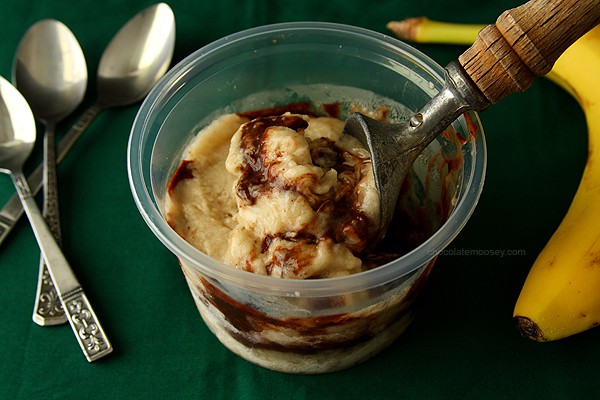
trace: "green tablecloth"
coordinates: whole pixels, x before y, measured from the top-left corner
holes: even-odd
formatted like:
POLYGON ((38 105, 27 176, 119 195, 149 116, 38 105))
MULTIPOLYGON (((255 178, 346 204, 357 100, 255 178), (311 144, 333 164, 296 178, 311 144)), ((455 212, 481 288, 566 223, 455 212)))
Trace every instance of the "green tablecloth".
MULTIPOLYGON (((104 111, 93 123, 59 169, 64 249, 116 349, 112 355, 91 365, 85 360, 68 326, 40 327, 30 321, 40 255, 29 224, 23 218, 0 250, 0 399, 209 398, 213 399, 426 398, 488 399, 493 398, 593 398, 599 386, 600 330, 592 330, 561 341, 541 344, 521 338, 511 319, 514 304, 531 264, 564 215, 579 181, 587 152, 585 123, 579 105, 556 85, 540 78, 525 94, 513 95, 481 114, 489 150, 487 180, 481 200, 470 222, 437 263, 422 298, 416 320, 399 341, 367 363, 342 372, 316 376, 292 376, 259 368, 233 355, 218 342, 200 319, 174 256, 150 232, 135 207, 127 181, 125 148, 138 105, 104 111), (520 255, 496 255, 514 250, 520 255)), ((385 25, 389 20, 422 15, 455 22, 492 23, 500 12, 521 3, 517 0, 489 2, 471 0, 371 1, 304 0, 293 2, 260 0, 250 1, 205 1, 173 0, 170 4, 176 16, 177 34, 174 63, 217 38, 246 28, 283 21, 316 20, 351 24, 388 34, 385 25)), ((79 39, 87 59, 91 84, 77 116, 95 100, 95 74, 101 53, 112 36, 130 17, 153 3, 143 0, 67 1, 5 0, 0 3, 0 75, 10 79, 12 60, 18 41, 30 25, 43 18, 56 18, 67 24, 79 39)), ((464 51, 462 46, 416 45, 443 66, 464 51)), ((0 197, 3 201, 14 192, 8 176, 0 178, 0 197)), ((59 138, 74 121, 74 117, 59 126, 59 138)))

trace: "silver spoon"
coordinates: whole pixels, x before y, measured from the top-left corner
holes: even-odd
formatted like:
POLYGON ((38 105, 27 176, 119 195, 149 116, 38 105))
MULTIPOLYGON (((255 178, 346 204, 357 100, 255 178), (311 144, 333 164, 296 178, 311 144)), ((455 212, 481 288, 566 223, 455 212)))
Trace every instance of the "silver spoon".
MULTIPOLYGON (((43 215, 58 244, 61 245, 61 237, 59 203, 57 180, 55 130, 57 123, 76 109, 83 100, 87 84, 87 67, 83 52, 73 33, 61 22, 51 19, 46 19, 38 22, 30 27, 21 40, 17 49, 13 66, 13 82, 28 102, 34 114, 45 126, 44 144, 43 185, 44 202, 43 215)), ((40 259, 39 276, 33 315, 33 321, 40 325, 54 325, 63 323, 67 321, 42 255, 40 259)))
MULTIPOLYGON (((98 98, 94 104, 88 108, 59 142, 57 148, 57 163, 61 162, 80 136, 100 112, 112 107, 129 105, 141 100, 168 69, 173 54, 175 39, 175 21, 172 9, 166 3, 159 3, 145 9, 128 21, 112 39, 102 55, 97 74, 98 98)), ((17 196, 13 196, 0 211, 0 244, 6 238, 24 211, 17 196)), ((36 194, 42 186, 42 167, 38 166, 28 178, 30 186, 36 194)))
POLYGON ((499 17, 495 25, 488 26, 480 32, 477 41, 454 62, 447 65, 444 89, 419 111, 413 115, 407 123, 397 124, 382 123, 357 113, 350 116, 346 121, 345 132, 357 137, 371 152, 373 168, 381 204, 380 231, 383 236, 390 223, 403 181, 417 157, 437 135, 465 112, 471 110, 481 111, 513 92, 526 90, 536 77, 548 73, 559 56, 576 40, 600 22, 600 2, 596 0, 532 0, 523 5, 505 12, 499 17))
POLYGON ((38 244, 41 250, 72 328, 80 346, 89 362, 94 361, 112 352, 112 348, 81 286, 77 280, 40 211, 22 171, 23 165, 32 151, 36 137, 36 127, 30 107, 22 95, 8 81, 0 77, 0 171, 11 176, 22 205, 28 217, 38 244))

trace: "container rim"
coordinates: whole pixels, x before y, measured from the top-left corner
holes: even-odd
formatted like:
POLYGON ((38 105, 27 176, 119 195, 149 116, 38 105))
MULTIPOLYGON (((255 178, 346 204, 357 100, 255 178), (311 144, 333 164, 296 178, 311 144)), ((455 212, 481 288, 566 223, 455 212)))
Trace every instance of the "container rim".
POLYGON ((168 100, 186 84, 185 77, 200 64, 218 56, 220 49, 253 37, 295 32, 317 31, 323 34, 339 33, 372 41, 384 51, 390 51, 416 60, 443 82, 443 68, 423 53, 404 43, 387 35, 359 27, 329 22, 291 22, 266 25, 241 31, 219 39, 197 50, 178 63, 159 80, 144 100, 133 122, 127 149, 128 178, 135 203, 144 220, 156 237, 185 264, 214 279, 227 281, 245 288, 273 294, 293 296, 324 296, 339 295, 379 285, 409 274, 434 258, 457 236, 472 214, 479 199, 485 178, 487 155, 484 133, 477 113, 470 112, 473 121, 479 129, 473 143, 474 149, 471 169, 462 181, 466 189, 448 218, 436 232, 419 246, 396 260, 367 271, 342 277, 311 280, 292 280, 260 275, 229 266, 206 255, 188 243, 169 226, 160 211, 153 195, 151 178, 148 165, 144 165, 143 150, 153 146, 155 138, 147 138, 155 115, 168 100))

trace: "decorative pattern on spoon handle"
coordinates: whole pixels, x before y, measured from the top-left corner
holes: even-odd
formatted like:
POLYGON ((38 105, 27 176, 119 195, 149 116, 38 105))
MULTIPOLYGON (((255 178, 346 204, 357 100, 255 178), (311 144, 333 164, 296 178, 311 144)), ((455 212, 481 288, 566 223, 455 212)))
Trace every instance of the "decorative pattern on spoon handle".
POLYGON ((45 326, 58 325, 67 322, 67 318, 64 311, 62 304, 53 281, 42 256, 40 263, 38 278, 38 284, 36 294, 36 299, 34 304, 33 321, 41 326, 45 326))
POLYGON ((44 137, 44 155, 43 178, 44 200, 43 215, 56 241, 60 246, 62 242, 60 224, 60 218, 58 194, 58 187, 57 170, 56 166, 57 162, 55 138, 54 128, 49 126, 44 137))
POLYGON ((88 361, 92 362, 112 352, 112 347, 101 326, 97 319, 96 315, 91 307, 85 294, 81 288, 77 288, 62 297, 62 301, 71 326, 80 346, 88 361))
MULTIPOLYGON (((57 162, 60 163, 81 135, 100 112, 109 106, 100 102, 97 102, 89 107, 73 125, 71 129, 67 132, 57 146, 57 162)), ((13 195, 11 198, 0 211, 0 244, 3 242, 23 213, 23 209, 20 201, 17 195, 13 195)), ((42 187, 43 172, 42 163, 28 176, 28 182, 34 194, 38 193, 42 187)))
MULTIPOLYGON (((61 245, 60 213, 59 209, 57 173, 56 166, 56 150, 54 126, 48 124, 44 138, 44 174, 43 178, 44 186, 44 218, 58 245, 61 245)), ((67 322, 66 318, 55 287, 44 260, 43 255, 40 258, 40 268, 32 318, 34 322, 41 326, 61 324, 67 322)))
POLYGON ((37 241, 47 263, 48 269, 63 303, 63 308, 68 316, 68 320, 87 359, 91 362, 112 352, 112 348, 89 302, 62 251, 54 239, 35 201, 22 171, 18 170, 10 173, 37 241))

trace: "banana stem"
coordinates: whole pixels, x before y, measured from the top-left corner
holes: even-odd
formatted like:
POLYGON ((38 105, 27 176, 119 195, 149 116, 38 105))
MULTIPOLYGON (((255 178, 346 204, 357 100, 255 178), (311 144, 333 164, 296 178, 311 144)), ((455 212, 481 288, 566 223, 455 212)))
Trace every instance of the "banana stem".
POLYGON ((433 20, 426 17, 419 17, 415 18, 410 18, 398 21, 392 21, 387 24, 387 28, 393 32, 398 38, 419 43, 434 43, 447 44, 470 45, 475 41, 478 33, 485 25, 479 24, 470 24, 450 23, 433 20))

